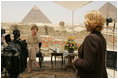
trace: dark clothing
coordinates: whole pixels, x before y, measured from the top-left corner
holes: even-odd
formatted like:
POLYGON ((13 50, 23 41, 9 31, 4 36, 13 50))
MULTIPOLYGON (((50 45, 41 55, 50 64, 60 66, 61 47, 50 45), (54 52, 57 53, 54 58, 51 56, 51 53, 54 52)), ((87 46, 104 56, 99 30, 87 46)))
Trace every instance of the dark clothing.
POLYGON ((83 42, 78 51, 78 56, 80 56, 76 59, 75 60, 73 63, 75 67, 76 69, 77 67, 77 76, 83 78, 106 78, 107 76, 107 74, 105 65, 105 61, 106 45, 106 41, 100 32, 95 31, 93 32, 85 38, 84 42, 83 42))
POLYGON ((13 42, 9 42, 8 45, 9 46, 6 46, 3 50, 3 54, 1 55, 2 57, 1 56, 2 60, 2 65, 6 70, 8 72, 10 79, 11 77, 14 78, 14 77, 17 78, 20 73, 20 54, 19 56, 20 53, 18 49, 18 45, 14 44, 13 42))
POLYGON ((25 68, 27 68, 27 61, 28 53, 27 44, 24 40, 18 39, 17 40, 13 40, 13 43, 18 45, 19 46, 20 56, 20 62, 21 68, 21 72, 25 71, 25 68))

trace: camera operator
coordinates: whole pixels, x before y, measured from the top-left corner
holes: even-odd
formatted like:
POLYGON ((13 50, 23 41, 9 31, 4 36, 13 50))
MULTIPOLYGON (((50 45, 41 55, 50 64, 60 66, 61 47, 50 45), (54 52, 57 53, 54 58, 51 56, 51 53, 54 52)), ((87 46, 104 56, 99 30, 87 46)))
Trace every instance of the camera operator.
MULTIPOLYGON (((5 47, 5 29, 1 28, 1 54, 3 54, 3 50, 5 47)), ((3 72, 3 59, 1 57, 1 72, 3 72)))
POLYGON ((23 42, 20 38, 20 31, 18 29, 14 29, 13 31, 14 39, 12 40, 15 45, 16 43, 19 47, 20 55, 20 59, 21 63, 20 61, 21 69, 20 67, 21 70, 21 74, 24 70, 25 72, 25 70, 27 66, 27 62, 28 52, 26 40, 23 40, 23 42))
POLYGON ((5 29, 1 28, 1 48, 3 49, 5 46, 5 32, 6 34, 5 29))
POLYGON ((3 68, 5 68, 8 73, 10 78, 17 78, 20 73, 20 65, 19 61, 20 63, 19 53, 18 46, 16 45, 11 41, 10 34, 8 34, 5 36, 5 40, 8 45, 3 49, 2 59, 3 61, 3 68))

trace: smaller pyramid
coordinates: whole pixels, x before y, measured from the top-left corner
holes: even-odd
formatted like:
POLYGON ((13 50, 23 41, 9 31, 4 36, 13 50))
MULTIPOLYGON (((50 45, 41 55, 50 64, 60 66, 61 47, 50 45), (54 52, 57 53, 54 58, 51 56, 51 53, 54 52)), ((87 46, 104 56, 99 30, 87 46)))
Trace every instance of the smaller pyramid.
POLYGON ((41 11, 37 6, 33 6, 33 7, 30 11, 24 18, 22 21, 22 23, 51 23, 51 22, 41 11))
POLYGON ((116 19, 117 17, 117 8, 113 5, 110 3, 108 2, 102 6, 99 10, 103 15, 105 18, 110 17, 116 19))

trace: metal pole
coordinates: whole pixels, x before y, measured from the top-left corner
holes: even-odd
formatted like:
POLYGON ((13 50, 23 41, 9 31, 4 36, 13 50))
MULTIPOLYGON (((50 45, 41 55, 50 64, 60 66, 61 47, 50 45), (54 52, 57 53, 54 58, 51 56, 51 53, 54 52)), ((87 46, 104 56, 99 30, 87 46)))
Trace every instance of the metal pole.
MULTIPOLYGON (((114 48, 115 44, 115 20, 112 21, 114 21, 113 32, 113 51, 115 52, 114 48)), ((115 67, 114 69, 114 79, 115 77, 115 67)))
MULTIPOLYGON (((74 8, 72 11, 72 24, 71 28, 73 33, 74 33, 74 27, 73 29, 74 23, 74 8)), ((74 36, 74 35, 73 34, 73 36, 74 36)))
MULTIPOLYGON (((106 31, 106 42, 108 43, 107 37, 108 31, 108 26, 107 24, 106 31)), ((107 17, 106 18, 110 17, 109 16, 109 5, 107 5, 107 17)), ((108 45, 107 43, 107 47, 108 49, 108 45)))
POLYGON ((72 27, 74 24, 74 10, 72 10, 72 27))

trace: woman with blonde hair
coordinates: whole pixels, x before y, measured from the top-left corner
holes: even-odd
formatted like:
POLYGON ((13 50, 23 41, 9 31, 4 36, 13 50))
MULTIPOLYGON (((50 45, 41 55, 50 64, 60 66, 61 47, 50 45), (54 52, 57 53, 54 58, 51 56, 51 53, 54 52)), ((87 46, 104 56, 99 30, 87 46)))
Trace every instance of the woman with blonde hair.
POLYGON ((77 77, 86 78, 106 78, 107 76, 107 74, 105 65, 105 61, 106 45, 106 41, 102 34, 101 33, 102 28, 103 30, 103 26, 105 22, 105 20, 101 13, 98 11, 92 11, 88 13, 85 17, 85 24, 87 31, 91 32, 90 33, 84 40, 84 42, 83 42, 78 50, 78 58, 76 58, 73 62, 74 66, 77 70, 77 77))
POLYGON ((38 53, 40 49, 39 50, 39 45, 38 45, 41 41, 41 39, 37 36, 38 28, 36 25, 33 25, 31 28, 31 34, 32 35, 28 36, 27 41, 28 46, 29 56, 28 68, 28 72, 31 72, 32 70, 32 65, 38 66, 38 63, 36 61, 36 53, 38 53))

